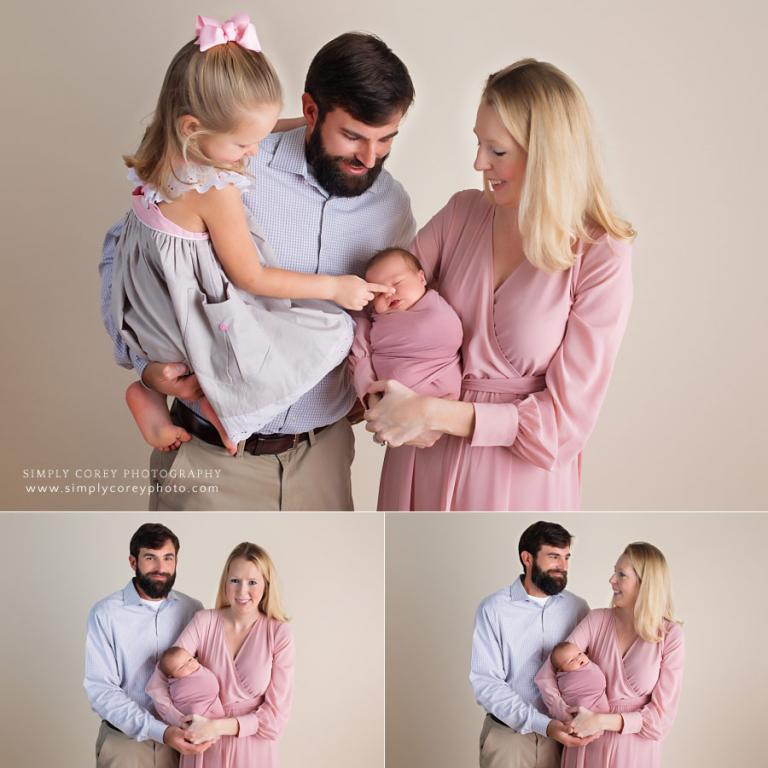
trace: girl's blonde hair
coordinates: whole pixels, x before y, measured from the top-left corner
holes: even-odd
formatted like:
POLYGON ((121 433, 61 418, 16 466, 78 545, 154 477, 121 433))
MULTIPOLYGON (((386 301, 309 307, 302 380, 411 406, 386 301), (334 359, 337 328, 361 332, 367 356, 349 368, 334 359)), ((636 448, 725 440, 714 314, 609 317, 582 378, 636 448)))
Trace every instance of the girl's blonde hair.
POLYGON ((669 569, 663 553, 653 545, 645 542, 635 542, 628 545, 622 554, 626 556, 639 579, 640 585, 634 608, 634 623, 636 632, 643 640, 654 643, 659 642, 663 636, 664 620, 673 621, 673 609, 671 591, 671 579, 669 569))
POLYGON ((231 564, 235 559, 243 559, 257 566, 264 580, 264 592, 258 607, 260 611, 268 617, 280 621, 288 621, 288 618, 283 610, 278 589, 276 569, 268 553, 262 548, 255 544, 248 542, 242 542, 235 547, 228 557, 221 575, 215 605, 217 609, 228 608, 230 604, 226 597, 225 590, 231 564))
MULTIPOLYGON (((243 110, 269 104, 281 104, 282 98, 280 82, 268 59, 261 53, 248 50, 234 42, 218 45, 202 53, 197 42, 193 41, 186 44, 175 56, 165 76, 154 115, 135 154, 124 156, 125 165, 134 169, 142 181, 155 187, 169 197, 168 180, 174 177, 173 161, 177 158, 205 165, 216 165, 201 150, 197 140, 201 135, 229 132, 236 128, 243 110), (200 124, 200 129, 185 138, 178 123, 183 115, 192 115, 200 124)), ((242 162, 231 167, 237 170, 243 170, 242 162)))
POLYGON ((486 82, 482 96, 483 101, 494 108, 506 129, 528 155, 518 214, 518 221, 526 257, 535 267, 549 271, 566 270, 575 263, 574 245, 578 241, 593 242, 596 227, 622 240, 632 240, 636 234, 631 225, 614 214, 606 191, 593 140, 590 114, 582 93, 569 77, 553 65, 533 59, 523 59, 491 75, 486 82))

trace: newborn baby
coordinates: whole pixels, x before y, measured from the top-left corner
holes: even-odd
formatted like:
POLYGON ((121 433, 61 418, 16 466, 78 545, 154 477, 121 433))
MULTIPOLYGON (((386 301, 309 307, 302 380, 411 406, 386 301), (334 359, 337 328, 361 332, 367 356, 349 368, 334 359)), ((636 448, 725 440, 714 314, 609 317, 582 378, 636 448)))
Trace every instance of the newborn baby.
POLYGON ((393 379, 423 395, 459 399, 462 374, 459 353, 463 337, 461 321, 451 306, 434 290, 427 290, 424 272, 418 259, 408 251, 398 248, 388 248, 374 255, 367 265, 365 279, 395 288, 391 295, 378 294, 373 301, 373 309, 370 319, 363 317, 358 319, 352 348, 350 365, 357 394, 364 403, 369 386, 376 380, 393 379))
POLYGON ((581 706, 598 713, 606 713, 610 712, 606 692, 606 678, 599 666, 591 661, 574 643, 562 642, 554 647, 551 654, 551 662, 556 673, 556 681, 562 697, 566 704, 573 707, 581 706))
POLYGON ((221 718, 225 716, 224 708, 219 697, 219 682, 213 673, 201 664, 186 649, 172 645, 161 657, 157 666, 169 679, 169 695, 174 706, 185 715, 199 715, 211 718, 221 718))

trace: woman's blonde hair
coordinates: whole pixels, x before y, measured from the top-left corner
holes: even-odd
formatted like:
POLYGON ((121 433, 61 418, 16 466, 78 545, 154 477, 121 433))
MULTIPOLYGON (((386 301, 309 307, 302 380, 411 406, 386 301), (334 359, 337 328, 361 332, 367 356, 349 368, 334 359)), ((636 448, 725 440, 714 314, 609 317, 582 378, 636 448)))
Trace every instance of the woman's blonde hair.
MULTIPOLYGON (((186 44, 175 56, 165 76, 154 115, 135 154, 123 156, 126 166, 134 169, 142 181, 155 187, 169 197, 168 180, 174 177, 173 161, 177 158, 205 165, 216 164, 201 151, 197 139, 203 135, 230 132, 236 128, 244 110, 264 105, 280 104, 282 99, 280 82, 268 59, 261 53, 248 50, 234 42, 218 45, 202 53, 196 41, 186 44), (200 129, 185 138, 180 129, 180 117, 190 115, 199 121, 200 129)), ((236 170, 243 170, 243 162, 230 166, 236 170)))
POLYGON ((663 553, 653 545, 645 542, 635 542, 628 545, 622 554, 626 556, 638 577, 640 584, 634 608, 634 623, 637 634, 644 640, 655 643, 662 639, 664 620, 673 621, 673 609, 671 591, 671 579, 669 569, 663 553))
POLYGON ((523 59, 491 75, 486 82, 482 96, 483 101, 494 108, 507 131, 528 155, 518 214, 518 221, 526 257, 535 267, 549 271, 566 270, 575 263, 574 245, 578 241, 593 242, 596 228, 623 240, 631 240, 636 235, 631 225, 614 215, 605 187, 595 148, 590 114, 582 93, 568 76, 551 64, 533 59, 523 59))
POLYGON ((268 617, 280 621, 289 621, 282 607, 279 593, 276 570, 268 552, 254 543, 242 542, 235 547, 228 557, 223 569, 220 580, 215 605, 217 609, 228 608, 230 604, 226 597, 226 585, 231 564, 235 559, 243 559, 257 566, 264 580, 264 592, 258 607, 260 611, 268 617))

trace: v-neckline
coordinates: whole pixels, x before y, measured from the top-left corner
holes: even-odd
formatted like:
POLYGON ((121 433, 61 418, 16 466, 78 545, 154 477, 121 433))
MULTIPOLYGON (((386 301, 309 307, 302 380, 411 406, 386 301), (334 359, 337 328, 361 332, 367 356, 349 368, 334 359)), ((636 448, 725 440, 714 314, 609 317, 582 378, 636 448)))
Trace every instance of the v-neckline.
POLYGON ((616 650, 623 665, 629 654, 640 639, 636 632, 634 639, 623 653, 621 652, 615 615, 612 609, 611 618, 614 635, 616 650))
POLYGON ((524 255, 522 259, 502 281, 496 286, 495 264, 494 261, 495 256, 494 241, 494 225, 496 213, 496 207, 492 206, 490 212, 490 225, 488 228, 489 235, 488 236, 489 242, 488 246, 489 260, 489 270, 491 291, 494 302, 502 288, 509 283, 514 276, 519 273, 524 264, 527 260, 524 255))
POLYGON ((237 650, 233 655, 227 642, 223 618, 220 611, 218 614, 219 628, 221 635, 221 639, 228 658, 234 667, 243 649, 253 633, 255 626, 263 619, 263 614, 260 613, 247 631, 237 650))

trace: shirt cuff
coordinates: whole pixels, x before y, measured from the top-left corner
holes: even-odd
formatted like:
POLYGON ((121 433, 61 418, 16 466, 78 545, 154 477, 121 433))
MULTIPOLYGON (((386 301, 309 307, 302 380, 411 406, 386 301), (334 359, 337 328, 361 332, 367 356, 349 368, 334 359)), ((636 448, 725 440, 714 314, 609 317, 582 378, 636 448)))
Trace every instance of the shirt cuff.
POLYGON ((475 415, 475 425, 471 442, 472 447, 511 446, 517 437, 518 427, 518 410, 516 406, 510 403, 473 403, 475 415))
POLYGON ((140 356, 136 356, 132 353, 129 353, 134 368, 138 376, 140 381, 145 387, 151 391, 155 391, 148 388, 142 379, 143 373, 149 362, 149 361, 140 356))
POLYGON ((543 736, 547 736, 547 728, 551 720, 549 716, 537 711, 533 716, 531 726, 531 730, 543 736))
POLYGON ((149 726, 148 733, 148 737, 156 742, 161 744, 164 743, 164 734, 169 725, 153 718, 149 726))
POLYGON ((622 734, 635 734, 640 732, 643 724, 642 716, 641 712, 627 712, 625 713, 620 713, 623 720, 623 727, 621 731, 622 734))

